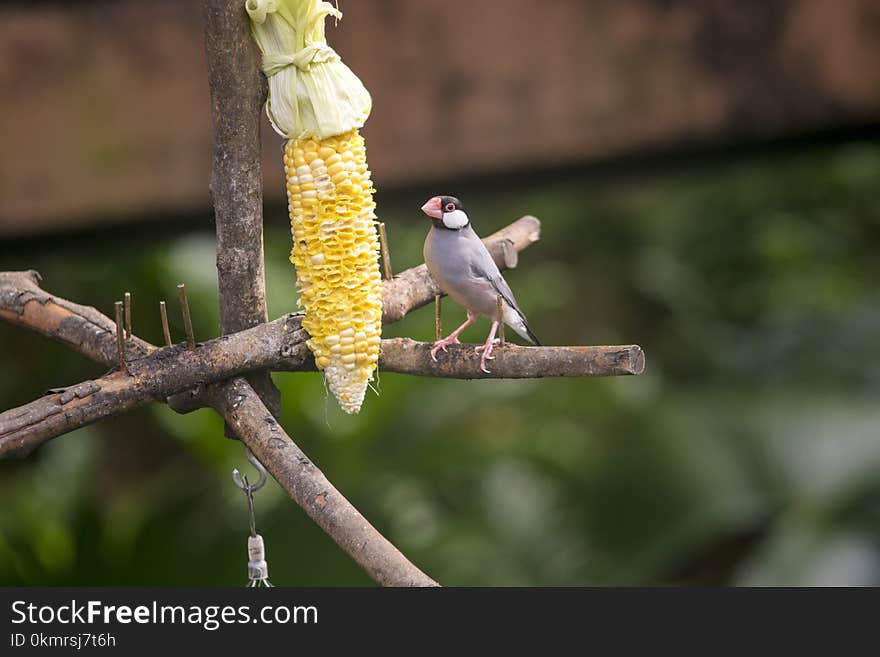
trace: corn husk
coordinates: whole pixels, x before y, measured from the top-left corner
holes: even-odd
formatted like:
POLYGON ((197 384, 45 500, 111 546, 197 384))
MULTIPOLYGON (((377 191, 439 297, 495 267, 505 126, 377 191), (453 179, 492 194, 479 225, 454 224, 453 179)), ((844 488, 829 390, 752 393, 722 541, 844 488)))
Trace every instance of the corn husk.
POLYGON ((268 116, 276 132, 287 138, 304 139, 315 137, 319 139, 340 135, 363 126, 371 110, 371 97, 363 84, 326 42, 324 23, 328 16, 341 19, 342 13, 330 3, 316 0, 247 0, 245 7, 251 19, 252 32, 263 54, 263 69, 269 81, 268 116))

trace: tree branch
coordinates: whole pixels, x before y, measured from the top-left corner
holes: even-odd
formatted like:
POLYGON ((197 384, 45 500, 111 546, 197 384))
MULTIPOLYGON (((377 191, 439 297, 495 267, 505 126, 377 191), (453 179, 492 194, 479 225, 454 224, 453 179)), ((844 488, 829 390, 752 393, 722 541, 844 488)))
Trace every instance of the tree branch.
POLYGON ((84 382, 49 394, 21 407, 0 414, 0 458, 12 455, 23 457, 48 440, 82 427, 109 416, 121 414, 153 400, 148 389, 141 382, 121 372, 115 372, 99 379, 84 382))
MULTIPOLYGON (((301 327, 301 315, 291 314, 269 323, 202 343, 192 350, 184 344, 151 351, 148 355, 127 361, 127 372, 117 372, 45 397, 25 406, 0 414, 0 457, 11 454, 24 455, 45 441, 109 416, 118 414, 155 400, 160 400, 194 387, 203 398, 207 385, 256 370, 315 371, 314 361, 305 344, 308 334, 301 327)), ((379 366, 381 371, 427 376, 465 379, 488 378, 525 378, 571 376, 606 376, 640 374, 644 367, 644 356, 639 346, 597 347, 522 347, 510 344, 497 348, 490 374, 479 370, 480 359, 470 345, 453 345, 434 362, 429 355, 431 344, 396 338, 383 340, 379 366)), ((41 320, 38 312, 30 312, 30 320, 41 320)), ((110 320, 97 316, 96 320, 105 325, 110 320)), ((0 292, 8 292, 10 288, 0 284, 0 292)), ((68 331, 68 338, 76 335, 68 331)))
POLYGON ((480 369, 480 357, 474 350, 473 344, 450 345, 445 352, 438 352, 436 363, 430 356, 431 344, 400 338, 382 340, 382 352, 380 358, 380 370, 421 376, 463 379, 570 377, 592 377, 642 374, 644 367, 644 353, 638 345, 612 346, 564 346, 524 347, 509 343, 495 347, 488 374, 480 369))
MULTIPOLYGON (((117 366, 115 322, 92 307, 80 305, 48 293, 39 287, 41 280, 39 273, 33 270, 18 272, 0 272, 0 318, 12 324, 26 328, 67 346, 91 359, 109 367, 117 366)), ((125 345, 127 357, 142 357, 156 348, 152 345, 133 336, 125 345)))
MULTIPOLYGON (((45 440, 88 423, 193 386, 198 398, 208 400, 298 504, 379 583, 394 585, 432 585, 437 584, 409 562, 357 512, 287 436, 247 382, 242 377, 205 387, 206 383, 256 369, 274 368, 295 371, 314 369, 314 363, 304 343, 307 335, 300 325, 301 316, 294 314, 186 349, 184 345, 159 349, 133 336, 127 343, 128 374, 118 371, 94 381, 85 382, 0 415, 0 455, 28 451, 45 440)), ((386 371, 460 378, 539 376, 589 376, 640 373, 645 361, 639 347, 518 347, 511 345, 500 348, 490 376, 479 371, 479 360, 468 346, 453 347, 434 364, 428 353, 430 345, 403 339, 384 340, 380 367, 386 371)), ((116 365, 115 323, 94 309, 69 302, 41 290, 37 272, 0 272, 0 318, 43 334, 109 366, 116 365)), ((413 309, 432 301, 437 290, 422 264, 383 284, 384 322, 395 322, 413 309)), ((485 240, 501 268, 511 263, 511 254, 538 240, 540 224, 534 217, 525 217, 485 240)))
MULTIPOLYGON (((267 321, 263 241, 263 209, 260 137, 260 116, 266 93, 266 82, 260 71, 260 56, 251 36, 242 0, 204 0, 205 39, 210 93, 214 151, 210 188, 215 212, 217 240, 217 261, 221 335, 231 334, 267 321)), ((275 416, 280 415, 280 394, 267 372, 249 374, 248 379, 275 416)))
MULTIPOLYGON (((215 409, 295 501, 374 579, 382 585, 409 586, 438 586, 435 582, 411 563, 357 511, 293 442, 281 427, 244 378, 237 378, 223 385, 210 387, 206 395, 215 409)), ((0 415, 0 456, 16 451, 28 451, 45 440, 48 434, 64 433, 112 414, 124 412, 149 400, 148 387, 141 378, 117 372, 95 381, 89 381, 46 396, 27 405, 0 415)))

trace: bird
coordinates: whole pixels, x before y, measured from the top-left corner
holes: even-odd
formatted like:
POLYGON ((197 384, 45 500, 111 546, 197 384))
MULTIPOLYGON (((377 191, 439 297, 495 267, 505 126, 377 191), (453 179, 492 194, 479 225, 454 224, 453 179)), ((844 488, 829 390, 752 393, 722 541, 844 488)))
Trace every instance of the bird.
POLYGON ((425 241, 423 253, 428 272, 442 291, 466 309, 467 320, 448 336, 435 342, 429 353, 436 363, 438 350, 445 351, 449 344, 459 344, 458 336, 482 314, 492 321, 490 332, 485 343, 474 350, 482 353, 480 369, 488 374, 487 361, 492 360, 493 346, 500 341, 495 336, 501 320, 532 345, 540 346, 540 342, 532 331, 511 290, 484 244, 473 229, 469 218, 460 200, 452 196, 433 196, 420 208, 433 222, 425 241), (498 296, 502 297, 503 317, 499 311, 498 296))

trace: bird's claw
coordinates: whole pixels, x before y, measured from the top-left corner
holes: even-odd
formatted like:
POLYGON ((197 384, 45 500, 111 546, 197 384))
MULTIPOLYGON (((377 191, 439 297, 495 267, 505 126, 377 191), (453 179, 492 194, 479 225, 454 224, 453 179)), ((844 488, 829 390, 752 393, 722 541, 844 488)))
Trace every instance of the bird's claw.
POLYGON ((492 340, 491 345, 488 343, 481 345, 475 346, 475 353, 479 353, 485 349, 489 348, 489 353, 491 353, 491 347, 495 345, 500 343, 500 338, 496 338, 492 340))
POLYGON ((487 369, 487 361, 496 359, 492 354, 493 352, 494 345, 501 341, 497 338, 475 348, 475 352, 483 352, 481 357, 480 366, 480 370, 487 374, 491 374, 490 370, 487 369))
POLYGON ((437 352, 441 350, 445 353, 447 351, 446 347, 451 344, 461 344, 456 336, 451 338, 447 338, 436 341, 430 350, 430 354, 433 361, 437 363, 437 352))

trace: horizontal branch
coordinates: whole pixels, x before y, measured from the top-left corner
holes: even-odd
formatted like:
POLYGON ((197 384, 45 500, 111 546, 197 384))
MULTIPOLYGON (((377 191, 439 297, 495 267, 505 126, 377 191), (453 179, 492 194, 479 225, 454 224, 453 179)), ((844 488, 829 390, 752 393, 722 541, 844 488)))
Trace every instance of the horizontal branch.
MULTIPOLYGON (((0 318, 8 323, 28 329, 69 347, 91 359, 110 368, 117 364, 115 322, 92 307, 77 304, 40 289, 41 278, 38 272, 32 271, 0 272, 0 318)), ((155 349, 153 345, 133 336, 126 343, 126 356, 132 358, 143 356, 155 349)))
MULTIPOLYGON (((23 407, 0 413, 0 457, 10 454, 24 455, 45 441, 109 416, 197 387, 203 394, 207 385, 255 370, 315 371, 314 361, 305 343, 308 334, 301 327, 301 315, 288 315, 275 321, 200 344, 194 350, 181 345, 156 350, 146 356, 127 362, 128 373, 117 372, 44 397, 23 407)), ((641 374, 644 367, 644 356, 639 346, 557 347, 523 347, 510 344, 498 346, 488 374, 480 369, 480 359, 471 345, 452 345, 434 361, 430 357, 431 344, 400 338, 382 340, 379 371, 460 379, 606 376, 641 374)))
POLYGON ((83 382, 59 392, 48 394, 26 405, 0 414, 0 458, 10 455, 25 456, 42 443, 50 439, 88 425, 106 417, 121 414, 153 400, 149 390, 139 381, 121 372, 116 372, 96 380, 83 382))
POLYGON ((460 379, 571 377, 585 377, 635 375, 643 373, 645 361, 643 350, 638 345, 614 346, 564 346, 524 347, 509 343, 495 347, 488 373, 480 369, 480 355, 475 352, 473 345, 461 344, 448 346, 447 351, 438 353, 436 363, 430 356, 431 344, 400 338, 382 340, 382 353, 380 357, 380 368, 384 371, 424 376, 460 379))

